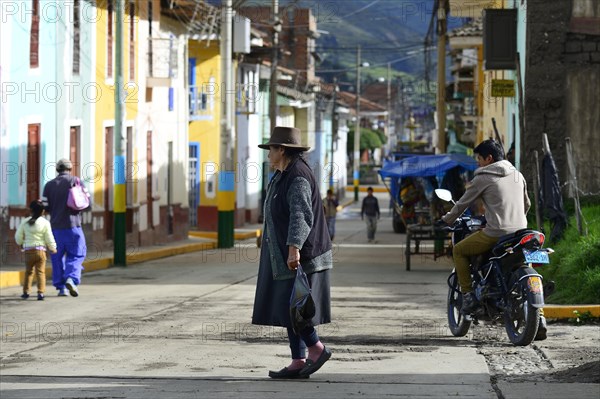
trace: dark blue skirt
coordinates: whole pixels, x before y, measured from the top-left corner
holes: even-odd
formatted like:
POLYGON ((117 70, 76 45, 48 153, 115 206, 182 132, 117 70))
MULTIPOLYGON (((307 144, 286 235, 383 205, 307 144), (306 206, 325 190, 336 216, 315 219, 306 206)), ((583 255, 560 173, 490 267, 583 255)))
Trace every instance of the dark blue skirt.
MULTIPOLYGON (((294 279, 280 280, 274 280, 267 248, 262 247, 252 319, 252 324, 273 326, 292 327, 289 312, 289 305, 294 279)), ((312 320, 313 326, 331 322, 330 298, 330 270, 307 274, 311 290, 311 294, 315 303, 316 313, 312 320)))

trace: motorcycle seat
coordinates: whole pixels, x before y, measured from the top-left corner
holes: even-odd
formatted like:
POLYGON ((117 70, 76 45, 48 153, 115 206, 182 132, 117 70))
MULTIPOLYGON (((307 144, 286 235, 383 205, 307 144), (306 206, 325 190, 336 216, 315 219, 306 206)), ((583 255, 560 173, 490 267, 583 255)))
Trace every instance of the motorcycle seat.
POLYGON ((522 237, 528 234, 535 233, 536 231, 528 228, 524 228, 510 234, 502 236, 492 250, 493 255, 498 256, 505 252, 508 247, 512 247, 516 245, 520 241, 522 237))

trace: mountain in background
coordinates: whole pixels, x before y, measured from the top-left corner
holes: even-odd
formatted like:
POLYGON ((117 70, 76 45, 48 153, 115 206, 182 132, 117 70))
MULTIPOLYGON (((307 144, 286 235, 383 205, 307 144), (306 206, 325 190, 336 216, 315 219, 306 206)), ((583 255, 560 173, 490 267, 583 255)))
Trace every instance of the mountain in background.
MULTIPOLYGON (((335 75, 339 82, 355 82, 357 44, 361 46, 361 60, 370 64, 368 68, 362 68, 362 77, 368 82, 387 76, 387 62, 392 63, 393 76, 404 76, 413 81, 422 81, 425 77, 424 41, 431 19, 435 0, 279 0, 280 14, 289 13, 295 8, 311 8, 316 19, 319 33, 316 52, 321 60, 316 63, 317 75, 330 83, 335 75)), ((272 0, 239 0, 233 3, 247 8, 253 5, 272 6, 272 0)), ((456 18, 449 18, 449 29, 462 25, 463 21, 456 18)), ((429 53, 433 62, 429 76, 435 76, 435 64, 436 54, 434 49, 429 53)))
MULTIPOLYGON (((356 68, 356 46, 361 45, 361 60, 370 64, 369 70, 364 68, 365 76, 382 74, 381 69, 387 68, 387 63, 392 62, 392 69, 414 75, 424 76, 424 39, 430 23, 433 1, 424 1, 420 2, 399 0, 335 0, 328 2, 317 2, 313 3, 319 31, 327 31, 317 39, 317 50, 323 61, 318 69, 322 69, 337 65, 356 68)), ((325 73, 320 76, 327 77, 325 73)))

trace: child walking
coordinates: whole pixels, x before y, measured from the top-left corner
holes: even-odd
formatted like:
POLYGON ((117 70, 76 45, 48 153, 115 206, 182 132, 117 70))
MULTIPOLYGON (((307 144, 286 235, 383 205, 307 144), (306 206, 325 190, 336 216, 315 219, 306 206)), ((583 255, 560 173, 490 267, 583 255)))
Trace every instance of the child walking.
POLYGON ((32 285, 34 270, 37 278, 38 295, 37 300, 44 300, 45 287, 46 283, 45 269, 46 265, 46 252, 47 248, 51 253, 56 253, 57 249, 56 243, 52 233, 50 222, 42 217, 45 211, 42 203, 39 199, 30 203, 31 216, 23 221, 16 231, 15 238, 17 244, 22 247, 25 257, 26 269, 24 281, 22 299, 28 299, 32 285))

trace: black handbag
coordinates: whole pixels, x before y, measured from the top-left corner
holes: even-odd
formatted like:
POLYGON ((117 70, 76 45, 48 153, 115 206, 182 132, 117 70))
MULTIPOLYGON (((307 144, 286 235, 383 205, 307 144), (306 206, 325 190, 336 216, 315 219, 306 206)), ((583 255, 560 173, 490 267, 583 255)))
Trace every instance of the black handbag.
POLYGON ((300 265, 298 265, 297 271, 290 299, 290 316, 292 327, 295 333, 298 334, 307 327, 312 326, 312 319, 316 313, 315 304, 311 294, 311 290, 307 276, 300 265))

